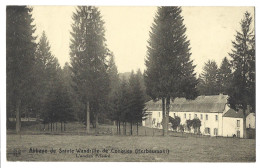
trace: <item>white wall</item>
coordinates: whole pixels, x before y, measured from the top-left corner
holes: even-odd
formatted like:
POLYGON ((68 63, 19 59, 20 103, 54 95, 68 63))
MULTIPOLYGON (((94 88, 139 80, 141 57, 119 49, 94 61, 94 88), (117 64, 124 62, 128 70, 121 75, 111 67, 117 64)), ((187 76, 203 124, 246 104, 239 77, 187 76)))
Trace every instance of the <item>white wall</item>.
POLYGON ((250 113, 246 118, 246 128, 252 128, 255 129, 255 120, 256 122, 255 117, 255 113, 250 113), (250 124, 250 127, 249 126, 250 124))
POLYGON ((201 125, 200 130, 202 134, 206 135, 215 136, 214 133, 214 129, 217 128, 218 130, 218 136, 222 136, 222 113, 209 113, 193 112, 170 112, 169 116, 174 117, 174 113, 175 113, 175 115, 181 118, 181 124, 186 124, 186 120, 192 119, 191 120, 195 118, 195 115, 197 115, 197 118, 201 120, 201 125), (210 128, 210 134, 205 133, 205 128, 210 128), (206 119, 206 115, 208 115, 208 119, 206 119), (216 120, 216 116, 218 116, 218 120, 216 120), (185 119, 185 115, 186 113, 186 117, 185 119), (202 114, 202 119, 201 117, 202 114))
MULTIPOLYGON (((222 136, 222 113, 206 113, 190 112, 171 112, 170 111, 169 116, 174 117, 174 113, 175 113, 175 115, 181 118, 181 124, 186 124, 186 120, 191 119, 191 120, 195 118, 195 114, 197 114, 197 116, 201 121, 201 125, 200 130, 202 134, 207 135, 215 136, 214 133, 214 128, 217 128, 218 130, 218 136, 222 136), (205 132, 205 128, 207 127, 210 128, 210 134, 206 134, 205 132), (206 115, 208 115, 208 120, 206 120, 206 115), (216 120, 216 115, 218 116, 218 120, 216 120), (203 118, 201 120, 201 116, 202 114, 203 118), (186 113, 186 117, 185 119, 185 115, 186 113), (190 115, 190 119, 189 117, 190 115)), ((152 124, 152 125, 153 128, 157 128, 162 129, 162 125, 160 124, 162 121, 162 112, 160 111, 152 111, 152 120, 156 121, 152 124), (159 122, 159 126, 158 128, 158 124, 159 122)), ((145 121, 143 121, 143 126, 148 126, 150 125, 145 125, 145 121)), ((192 131, 193 133, 193 130, 192 131)))
MULTIPOLYGON (((157 128, 162 129, 162 124, 161 126, 162 118, 162 112, 160 111, 151 111, 152 115, 151 118, 152 116, 152 122, 153 120, 156 122, 152 123, 152 128, 157 128), (159 128, 158 126, 159 123, 159 128)), ((143 126, 147 126, 149 125, 145 125, 145 121, 142 122, 143 126)))
POLYGON ((231 137, 235 134, 237 137, 237 131, 240 131, 240 138, 243 138, 243 118, 235 118, 227 117, 223 117, 223 136, 226 137, 231 137), (240 122, 240 126, 238 128, 237 125, 237 120, 241 121, 240 122))

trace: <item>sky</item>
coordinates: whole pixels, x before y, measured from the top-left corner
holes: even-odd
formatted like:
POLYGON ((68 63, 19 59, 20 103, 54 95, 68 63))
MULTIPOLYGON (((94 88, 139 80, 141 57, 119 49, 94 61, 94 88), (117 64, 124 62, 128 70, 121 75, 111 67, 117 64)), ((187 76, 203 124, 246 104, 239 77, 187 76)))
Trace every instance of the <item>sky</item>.
MULTIPOLYGON (((208 60, 215 60, 219 66, 223 58, 228 57, 229 59, 228 52, 232 50, 232 45, 231 41, 235 39, 236 30, 240 31, 240 22, 245 12, 247 11, 254 15, 254 7, 182 7, 182 15, 184 19, 184 23, 187 29, 186 34, 189 41, 190 39, 191 58, 196 66, 195 71, 197 74, 201 73, 204 65, 208 60)), ((144 70, 145 66, 144 61, 147 55, 147 42, 149 38, 149 33, 157 8, 155 7, 99 7, 102 17, 105 22, 106 37, 108 48, 115 54, 115 61, 119 72, 128 72, 139 69, 144 70)), ((72 20, 71 17, 75 9, 73 6, 33 6, 33 16, 35 20, 34 22, 36 26, 36 34, 39 40, 42 32, 45 31, 51 47, 51 51, 58 59, 61 66, 70 61, 69 51, 70 52, 69 46, 71 35, 70 36, 72 20)))

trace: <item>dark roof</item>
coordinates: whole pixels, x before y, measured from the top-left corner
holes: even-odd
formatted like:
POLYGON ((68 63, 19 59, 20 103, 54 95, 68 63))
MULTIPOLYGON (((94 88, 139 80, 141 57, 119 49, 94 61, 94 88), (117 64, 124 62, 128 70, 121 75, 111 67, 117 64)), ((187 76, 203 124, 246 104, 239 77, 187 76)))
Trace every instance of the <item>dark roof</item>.
POLYGON ((243 118, 244 114, 243 116, 243 111, 241 110, 236 111, 232 109, 230 109, 222 116, 224 117, 239 118, 243 118))
MULTIPOLYGON (((209 96, 199 96, 194 100, 188 100, 184 98, 177 98, 173 101, 171 101, 170 110, 172 112, 223 112, 226 104, 227 104, 227 100, 228 96, 226 95, 213 95, 209 96)), ((162 111, 162 101, 160 100, 155 102, 151 100, 152 101, 147 102, 146 105, 147 111, 162 111)))

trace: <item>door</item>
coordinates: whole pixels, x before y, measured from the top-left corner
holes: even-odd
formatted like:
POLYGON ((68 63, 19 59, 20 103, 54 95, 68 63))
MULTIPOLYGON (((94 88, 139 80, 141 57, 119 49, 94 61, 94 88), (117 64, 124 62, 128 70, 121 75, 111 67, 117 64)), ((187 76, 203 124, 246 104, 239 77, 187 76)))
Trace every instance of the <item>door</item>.
POLYGON ((237 131, 237 137, 240 138, 240 131, 237 131))

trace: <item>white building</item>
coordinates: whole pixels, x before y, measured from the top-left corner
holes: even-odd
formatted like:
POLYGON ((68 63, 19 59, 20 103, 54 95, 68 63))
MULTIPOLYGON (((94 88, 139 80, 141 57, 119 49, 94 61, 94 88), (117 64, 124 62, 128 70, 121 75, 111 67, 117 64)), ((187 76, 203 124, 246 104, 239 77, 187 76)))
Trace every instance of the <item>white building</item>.
POLYGON ((232 109, 229 109, 223 116, 223 136, 227 137, 231 137, 235 136, 236 137, 243 138, 243 133, 244 135, 243 128, 243 114, 242 110, 239 110, 238 112, 232 109))
MULTIPOLYGON (((201 124, 200 131, 203 135, 218 136, 236 136, 243 137, 243 117, 239 116, 230 109, 227 103, 228 96, 220 94, 221 95, 203 96, 199 96, 194 100, 187 100, 184 98, 176 98, 170 105, 170 110, 169 114, 171 117, 178 116, 181 120, 181 124, 186 125, 186 120, 197 118, 201 120, 201 124)), ((143 126, 157 128, 162 129, 162 104, 161 100, 154 102, 152 100, 146 103, 147 113, 147 119, 143 121, 143 126)), ((184 132, 188 132, 187 127, 184 132)))
POLYGON ((255 129, 255 124, 256 118, 255 117, 255 113, 249 113, 251 114, 247 115, 246 120, 246 128, 250 128, 255 129))

